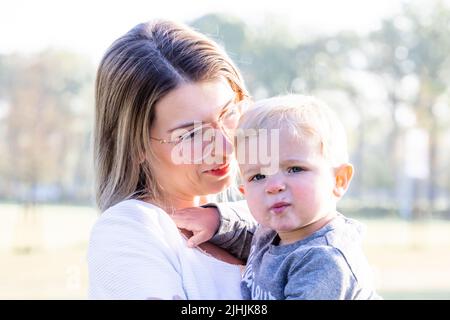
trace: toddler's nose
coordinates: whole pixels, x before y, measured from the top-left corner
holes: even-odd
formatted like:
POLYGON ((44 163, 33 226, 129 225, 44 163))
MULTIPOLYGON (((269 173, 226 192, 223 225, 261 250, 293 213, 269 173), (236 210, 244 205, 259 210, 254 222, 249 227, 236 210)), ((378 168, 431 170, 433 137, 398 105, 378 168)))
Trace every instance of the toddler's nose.
POLYGON ((274 179, 270 180, 270 178, 266 186, 266 193, 271 194, 275 194, 283 191, 287 188, 286 187, 283 181, 279 179, 274 179))

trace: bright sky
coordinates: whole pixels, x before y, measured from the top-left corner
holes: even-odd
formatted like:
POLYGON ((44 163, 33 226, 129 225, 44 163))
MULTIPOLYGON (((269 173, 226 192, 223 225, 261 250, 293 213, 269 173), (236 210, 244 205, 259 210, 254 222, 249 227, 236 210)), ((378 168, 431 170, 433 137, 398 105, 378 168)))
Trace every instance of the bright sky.
POLYGON ((385 17, 391 16, 400 10, 402 0, 379 0, 373 1, 351 0, 274 0, 270 1, 232 0, 129 0, 125 1, 87 0, 70 1, 66 0, 55 1, 47 0, 2 0, 0 15, 0 53, 23 52, 34 52, 50 46, 69 49, 89 55, 95 60, 99 59, 106 49, 114 40, 137 24, 155 18, 164 18, 187 22, 209 12, 217 12, 233 14, 252 24, 262 23, 269 14, 282 21, 290 24, 303 33, 335 32, 344 29, 349 29, 364 32, 373 28, 385 17))

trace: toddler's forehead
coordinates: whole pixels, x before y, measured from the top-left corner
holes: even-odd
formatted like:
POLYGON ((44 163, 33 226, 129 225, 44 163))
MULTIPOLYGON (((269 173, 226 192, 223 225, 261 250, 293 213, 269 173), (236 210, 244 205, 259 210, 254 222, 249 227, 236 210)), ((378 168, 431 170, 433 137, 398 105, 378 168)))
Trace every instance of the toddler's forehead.
POLYGON ((241 171, 244 171, 255 168, 261 168, 276 163, 276 167, 290 163, 295 160, 295 162, 315 162, 324 158, 321 146, 321 141, 316 136, 308 134, 300 134, 287 130, 282 129, 276 134, 255 134, 247 136, 237 145, 236 154, 241 171))
POLYGON ((307 145, 311 147, 322 145, 322 139, 315 132, 308 130, 302 130, 295 128, 259 128, 257 129, 248 129, 240 131, 240 137, 238 134, 238 140, 241 140, 241 143, 258 143, 258 146, 269 146, 273 144, 276 144, 280 146, 288 146, 293 148, 307 145))

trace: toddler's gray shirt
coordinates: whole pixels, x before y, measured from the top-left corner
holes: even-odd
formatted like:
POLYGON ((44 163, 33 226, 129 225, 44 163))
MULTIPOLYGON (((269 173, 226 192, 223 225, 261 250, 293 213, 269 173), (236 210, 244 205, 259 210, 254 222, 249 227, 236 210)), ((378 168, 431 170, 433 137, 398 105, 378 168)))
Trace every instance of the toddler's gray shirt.
POLYGON ((291 244, 283 245, 273 245, 277 238, 276 232, 267 228, 259 227, 254 236, 247 265, 241 285, 242 294, 244 299, 262 300, 269 299, 380 299, 373 288, 372 279, 372 272, 362 251, 361 242, 362 225, 356 221, 340 215, 307 238, 291 244))

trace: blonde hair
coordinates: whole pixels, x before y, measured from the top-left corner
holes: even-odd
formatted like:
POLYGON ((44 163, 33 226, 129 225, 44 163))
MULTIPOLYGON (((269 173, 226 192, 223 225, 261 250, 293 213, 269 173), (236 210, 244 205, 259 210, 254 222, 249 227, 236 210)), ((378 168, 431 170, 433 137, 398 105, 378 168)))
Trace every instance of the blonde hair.
POLYGON ((309 96, 290 94, 292 95, 279 96, 259 101, 241 117, 238 128, 245 131, 247 129, 288 129, 289 133, 300 139, 306 139, 319 144, 322 156, 330 161, 334 167, 349 161, 346 134, 343 126, 335 113, 323 102, 316 98, 309 96))
POLYGON ((149 132, 155 118, 155 104, 167 94, 183 83, 215 80, 219 78, 225 78, 241 100, 247 93, 240 73, 226 54, 211 40, 185 26, 166 21, 155 21, 138 25, 114 42, 105 54, 98 68, 96 82, 95 105, 94 149, 96 178, 96 198, 98 207, 103 211, 126 198, 147 199, 164 199, 164 194, 156 182, 148 154, 152 155, 149 132))

